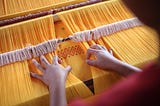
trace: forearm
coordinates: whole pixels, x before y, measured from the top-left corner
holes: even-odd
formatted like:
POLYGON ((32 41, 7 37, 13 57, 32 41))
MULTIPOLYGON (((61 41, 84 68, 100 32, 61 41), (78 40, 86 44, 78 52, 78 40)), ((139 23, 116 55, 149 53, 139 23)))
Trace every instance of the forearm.
POLYGON ((67 104, 66 97, 65 88, 65 84, 59 82, 59 84, 52 86, 49 87, 50 97, 50 106, 66 106, 67 104))
POLYGON ((124 76, 130 75, 131 74, 135 72, 141 72, 142 70, 136 67, 124 62, 120 61, 118 61, 117 66, 116 65, 114 71, 115 71, 124 76))

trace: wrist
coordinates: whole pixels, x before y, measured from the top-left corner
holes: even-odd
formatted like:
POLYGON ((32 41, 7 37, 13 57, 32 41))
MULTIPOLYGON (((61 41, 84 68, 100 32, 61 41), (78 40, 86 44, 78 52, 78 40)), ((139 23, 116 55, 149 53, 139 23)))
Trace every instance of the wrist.
POLYGON ((54 92, 58 90, 61 90, 63 88, 64 90, 65 86, 65 80, 61 80, 63 79, 60 80, 52 81, 51 85, 50 83, 49 86, 49 91, 52 92, 53 91, 54 92))
POLYGON ((65 81, 59 81, 57 84, 57 82, 53 84, 52 83, 49 87, 49 90, 50 94, 49 92, 50 96, 50 106, 65 106, 67 104, 65 90, 65 81))
POLYGON ((116 66, 114 67, 114 71, 115 71, 120 74, 124 76, 130 75, 131 74, 135 72, 141 72, 141 69, 140 69, 136 67, 126 63, 119 60, 118 59, 116 66))

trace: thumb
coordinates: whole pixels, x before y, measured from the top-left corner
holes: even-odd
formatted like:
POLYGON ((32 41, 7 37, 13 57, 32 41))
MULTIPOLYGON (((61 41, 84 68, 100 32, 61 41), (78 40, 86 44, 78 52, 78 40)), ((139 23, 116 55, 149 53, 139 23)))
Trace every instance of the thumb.
POLYGON ((87 59, 86 62, 87 64, 92 66, 96 66, 96 61, 95 60, 91 60, 87 59))
POLYGON ((89 48, 87 51, 86 57, 88 60, 91 56, 92 55, 97 55, 97 52, 99 52, 95 49, 89 48))
POLYGON ((31 76, 40 80, 43 81, 43 77, 40 75, 36 73, 30 72, 30 74, 31 76))
POLYGON ((72 68, 70 67, 72 66, 68 66, 64 69, 68 72, 70 72, 72 68))

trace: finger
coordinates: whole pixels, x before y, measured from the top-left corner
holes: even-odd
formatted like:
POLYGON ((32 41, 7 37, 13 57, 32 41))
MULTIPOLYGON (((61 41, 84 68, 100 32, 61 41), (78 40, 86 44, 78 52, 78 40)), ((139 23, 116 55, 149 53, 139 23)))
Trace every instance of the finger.
POLYGON ((70 67, 72 66, 68 66, 64 69, 68 72, 70 72, 72 68, 70 67))
POLYGON ((97 44, 93 44, 95 45, 90 46, 90 48, 94 49, 101 50, 101 46, 97 44))
POLYGON ((100 45, 103 50, 107 50, 105 46, 100 45))
POLYGON ((42 81, 43 79, 42 75, 38 75, 37 73, 30 72, 31 76, 38 79, 42 81))
POLYGON ((56 55, 53 57, 52 64, 56 64, 54 65, 58 64, 58 56, 56 55))
POLYGON ((109 51, 109 52, 113 57, 113 52, 111 48, 109 51))
POLYGON ((40 58, 41 62, 46 66, 50 65, 49 64, 49 63, 46 58, 42 55, 40 58))
POLYGON ((88 60, 91 56, 92 55, 96 55, 97 53, 98 52, 94 49, 89 48, 87 51, 86 57, 88 60))
POLYGON ((91 60, 87 59, 86 62, 87 64, 92 66, 96 66, 96 61, 95 60, 91 60))
POLYGON ((32 59, 32 63, 41 71, 44 73, 45 71, 45 69, 34 59, 32 59))

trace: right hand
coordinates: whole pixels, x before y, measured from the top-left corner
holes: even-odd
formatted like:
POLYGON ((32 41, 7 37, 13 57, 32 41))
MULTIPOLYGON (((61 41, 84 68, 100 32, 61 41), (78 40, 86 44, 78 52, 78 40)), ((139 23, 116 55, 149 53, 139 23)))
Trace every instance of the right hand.
POLYGON ((45 84, 48 86, 50 87, 48 88, 52 87, 56 88, 58 86, 63 85, 61 86, 65 85, 66 78, 68 74, 71 69, 71 67, 69 66, 65 68, 63 67, 59 64, 60 62, 60 61, 57 55, 53 57, 51 65, 50 63, 49 63, 47 59, 43 56, 40 57, 41 62, 44 66, 44 67, 34 59, 32 61, 37 68, 42 72, 42 75, 40 75, 36 73, 31 72, 31 76, 32 76, 40 80, 45 84))
POLYGON ((86 60, 87 64, 97 67, 101 69, 108 70, 115 70, 119 62, 121 62, 121 61, 114 57, 111 50, 110 53, 105 47, 97 44, 95 45, 93 45, 88 49, 87 54, 86 60), (91 59, 92 54, 93 55, 97 58, 95 59, 91 59))

